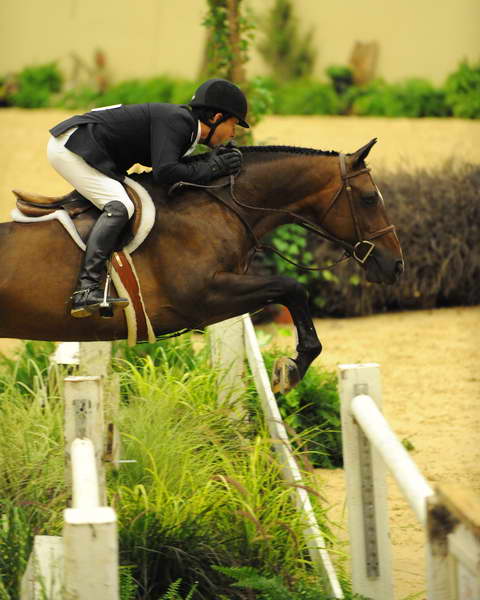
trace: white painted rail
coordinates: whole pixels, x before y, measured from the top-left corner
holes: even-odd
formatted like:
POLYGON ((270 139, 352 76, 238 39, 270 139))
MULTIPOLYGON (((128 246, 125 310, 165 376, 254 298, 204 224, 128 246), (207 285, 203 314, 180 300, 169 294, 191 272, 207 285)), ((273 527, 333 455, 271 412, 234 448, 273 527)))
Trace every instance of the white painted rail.
POLYGON ((425 528, 426 576, 427 600, 478 600, 480 596, 480 517, 480 500, 473 502, 471 495, 465 494, 460 499, 456 489, 447 494, 438 489, 434 492, 393 432, 381 412, 381 397, 379 365, 372 363, 360 365, 339 365, 339 376, 341 403, 343 448, 346 482, 353 591, 375 600, 394 599, 393 577, 389 529, 386 482, 386 466, 390 471, 421 525, 425 528))
POLYGON ((354 397, 351 403, 351 411, 356 421, 361 427, 364 433, 386 464, 413 510, 419 522, 425 527, 426 521, 426 499, 433 494, 433 490, 422 475, 416 465, 391 429, 388 423, 371 397, 366 395, 359 395, 354 397))
MULTIPOLYGON (((332 598, 339 599, 344 598, 342 590, 324 540, 317 522, 313 508, 307 491, 301 487, 303 483, 302 475, 293 455, 286 429, 273 393, 250 316, 248 314, 241 317, 228 320, 216 325, 215 340, 216 348, 212 358, 223 354, 221 344, 223 339, 231 341, 232 337, 228 332, 229 328, 233 328, 242 344, 235 343, 235 356, 239 364, 233 366, 237 375, 237 380, 229 378, 229 386, 241 385, 245 386, 241 376, 246 353, 248 361, 262 405, 264 415, 273 443, 276 452, 282 466, 282 472, 284 479, 292 485, 292 495, 297 509, 303 517, 304 529, 304 535, 312 562, 317 568, 324 582, 326 589, 332 598), (239 322, 243 325, 242 330, 238 330, 239 322)), ((229 361, 233 360, 233 355, 229 352, 229 361)), ((222 361, 216 363, 222 366, 222 361)))
POLYGON ((100 507, 99 487, 96 466, 95 450, 92 442, 88 439, 80 439, 76 438, 71 445, 72 486, 72 508, 81 508, 85 509, 96 508, 100 507))

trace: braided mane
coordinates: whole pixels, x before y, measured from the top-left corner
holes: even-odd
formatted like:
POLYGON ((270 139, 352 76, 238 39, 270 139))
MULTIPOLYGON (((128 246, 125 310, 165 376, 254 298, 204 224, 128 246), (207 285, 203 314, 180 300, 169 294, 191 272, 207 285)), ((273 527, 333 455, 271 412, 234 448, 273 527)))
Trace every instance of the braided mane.
POLYGON ((313 155, 334 156, 338 156, 338 151, 328 151, 294 146, 273 145, 269 146, 243 146, 239 148, 245 154, 256 152, 261 153, 287 153, 298 154, 313 155))

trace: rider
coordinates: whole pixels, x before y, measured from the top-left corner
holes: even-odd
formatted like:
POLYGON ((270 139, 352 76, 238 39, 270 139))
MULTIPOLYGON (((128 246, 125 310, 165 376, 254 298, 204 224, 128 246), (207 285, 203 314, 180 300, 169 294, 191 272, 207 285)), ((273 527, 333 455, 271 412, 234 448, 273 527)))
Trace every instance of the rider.
MULTIPOLYGON (((236 124, 246 128, 247 101, 242 91, 235 85, 227 80, 216 78, 204 82, 196 91, 188 105, 157 103, 118 105, 95 109, 85 114, 71 117, 52 128, 48 149, 48 161, 75 189, 102 211, 89 236, 83 264, 75 291, 72 296, 70 314, 74 317, 87 317, 97 310, 103 300, 101 285, 107 260, 115 248, 120 234, 134 211, 134 206, 122 184, 129 168, 136 163, 152 167, 154 181, 170 184, 180 181, 205 184, 215 178, 237 172, 241 166, 241 154, 232 148, 214 149, 234 137, 236 124), (181 160, 193 151, 198 142, 213 148, 212 152, 206 153, 204 160, 190 162, 181 160)), ((107 297, 107 301, 114 307, 128 306, 128 299, 107 297)))

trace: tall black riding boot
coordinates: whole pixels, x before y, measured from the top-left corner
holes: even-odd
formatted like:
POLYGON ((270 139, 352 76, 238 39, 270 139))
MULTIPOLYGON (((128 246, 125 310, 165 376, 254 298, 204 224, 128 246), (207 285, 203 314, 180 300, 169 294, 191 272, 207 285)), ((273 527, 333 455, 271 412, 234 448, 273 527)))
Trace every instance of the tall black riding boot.
MULTIPOLYGON (((104 210, 93 227, 88 239, 83 266, 79 276, 77 287, 71 299, 71 316, 78 318, 87 317, 97 310, 104 299, 104 291, 101 286, 105 274, 106 262, 114 250, 119 236, 129 219, 128 212, 125 206, 120 201, 112 201, 105 205, 104 210)), ((125 308, 128 304, 128 299, 107 297, 107 302, 114 308, 125 308)))

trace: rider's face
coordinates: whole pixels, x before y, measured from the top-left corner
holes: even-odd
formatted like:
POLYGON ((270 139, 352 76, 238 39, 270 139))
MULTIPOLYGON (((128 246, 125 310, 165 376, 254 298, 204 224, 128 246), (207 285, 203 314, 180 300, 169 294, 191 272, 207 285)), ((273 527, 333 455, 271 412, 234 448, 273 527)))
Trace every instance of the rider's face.
MULTIPOLYGON (((210 142, 210 146, 215 146, 226 143, 235 137, 235 128, 238 123, 238 119, 236 117, 232 116, 218 125, 212 137, 210 142)), ((221 113, 217 113, 211 120, 215 122, 223 116, 221 113)))

